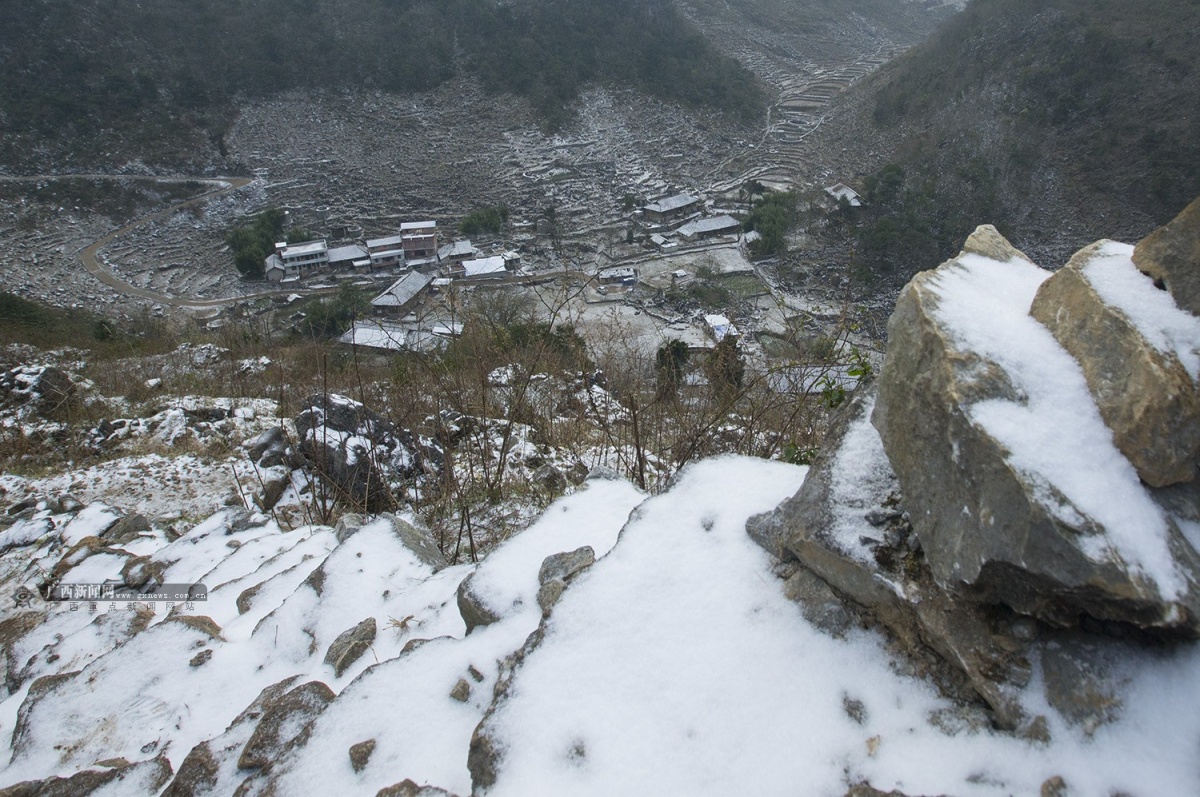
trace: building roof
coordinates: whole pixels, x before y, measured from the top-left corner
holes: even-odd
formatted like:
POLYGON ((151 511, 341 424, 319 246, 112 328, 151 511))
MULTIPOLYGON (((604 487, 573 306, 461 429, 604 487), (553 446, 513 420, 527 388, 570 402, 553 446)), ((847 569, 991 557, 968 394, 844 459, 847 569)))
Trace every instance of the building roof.
POLYGON ((273 253, 265 258, 264 265, 264 271, 279 270, 285 270, 283 262, 277 253, 273 253))
POLYGON ((456 257, 461 258, 466 258, 479 253, 469 239, 447 243, 439 249, 437 254, 439 259, 444 259, 456 257))
POLYGON ((682 193, 647 204, 644 209, 651 212, 658 213, 665 213, 680 209, 691 205, 700 202, 700 198, 684 193, 682 193))
POLYGON ((354 322, 351 328, 339 338, 339 342, 354 345, 389 350, 400 350, 405 348, 408 338, 408 330, 396 324, 373 320, 362 320, 354 322))
POLYGON ((701 234, 741 228, 741 222, 727 215, 700 219, 687 223, 679 228, 678 233, 685 237, 692 237, 701 234))
POLYGON ((389 307, 402 307, 410 302, 432 283, 433 276, 414 271, 404 275, 371 302, 374 307, 384 308, 389 307))
POLYGON ((436 230, 436 221, 418 221, 414 222, 401 223, 400 227, 401 233, 414 232, 422 232, 420 231, 431 232, 436 230))
POLYGON ((281 253, 284 258, 318 253, 327 251, 327 244, 325 240, 315 240, 286 246, 281 253))
POLYGON ((500 274, 506 271, 505 264, 505 259, 501 256, 494 256, 486 258, 462 261, 466 277, 487 275, 490 274, 500 274))
POLYGON ((366 241, 366 246, 370 249, 374 249, 382 247, 390 247, 402 245, 403 236, 399 235, 385 237, 366 241))
POLYGON ((609 279, 624 279, 637 277, 637 272, 635 268, 627 266, 620 266, 603 269, 597 272, 597 277, 602 280, 609 279))
POLYGON ((352 261, 367 257, 367 251, 360 245, 355 244, 353 245, 343 246, 328 250, 328 257, 331 262, 352 261))
POLYGON ((725 316, 718 314, 709 314, 705 316, 705 321, 710 328, 715 339, 719 342, 728 335, 737 336, 738 332, 730 320, 725 316))
POLYGON ((851 206, 858 207, 862 205, 861 198, 857 192, 841 183, 839 183, 824 189, 827 194, 839 200, 845 198, 851 206))

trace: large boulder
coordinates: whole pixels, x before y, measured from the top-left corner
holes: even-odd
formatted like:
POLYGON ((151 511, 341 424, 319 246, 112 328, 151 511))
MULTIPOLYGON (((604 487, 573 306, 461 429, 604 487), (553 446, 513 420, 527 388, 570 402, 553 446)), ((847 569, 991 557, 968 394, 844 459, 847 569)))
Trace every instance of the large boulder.
POLYGON ((1200 318, 1178 308, 1168 293, 1160 290, 1133 265, 1133 246, 1102 240, 1078 252, 1065 267, 1041 284, 1030 311, 1080 364, 1094 400, 1120 451, 1133 463, 1143 481, 1156 488, 1194 480, 1200 451, 1200 396, 1195 379, 1200 372, 1200 318))
POLYGON ((788 592, 800 602, 806 616, 835 633, 845 630, 853 610, 840 609, 814 581, 814 576, 865 611, 869 618, 889 629, 912 660, 930 662, 932 651, 942 665, 921 667, 949 691, 963 697, 968 688, 991 707, 997 725, 1016 730, 1027 717, 1014 693, 1029 683, 1030 665, 1004 623, 994 623, 987 606, 968 601, 959 601, 936 586, 902 511, 896 511, 899 485, 869 418, 876 401, 874 385, 858 394, 839 411, 800 491, 772 512, 749 519, 747 532, 771 553, 797 559, 802 568, 788 580, 788 592), (830 614, 844 616, 827 623, 830 614))
POLYGON ((870 417, 877 400, 873 386, 864 387, 839 411, 800 491, 771 512, 750 518, 747 533, 770 551, 788 560, 780 569, 791 570, 784 593, 798 602, 809 621, 838 637, 862 621, 884 627, 905 657, 909 669, 931 679, 963 709, 980 699, 989 707, 991 722, 1031 740, 1044 740, 1048 723, 1040 713, 1048 703, 1067 721, 1090 733, 1117 716, 1123 702, 1121 669, 1113 664, 1128 650, 1125 642, 1075 631, 1055 630, 1003 607, 965 600, 937 585, 903 508, 900 487, 870 417))
POLYGON ((299 450, 338 499, 356 508, 375 513, 396 508, 401 497, 396 493, 406 484, 428 476, 433 482, 444 464, 442 452, 434 443, 420 438, 367 408, 359 402, 334 394, 317 394, 309 397, 295 421, 299 442, 299 450))
POLYGON ((1171 293, 1178 305, 1194 315, 1200 315, 1200 199, 1196 199, 1168 224, 1154 232, 1138 244, 1133 254, 1133 261, 1141 272, 1146 274, 1171 293))
POLYGON ((872 419, 901 485, 914 527, 937 585, 980 602, 1001 604, 1059 626, 1075 626, 1092 619, 1129 625, 1153 633, 1200 636, 1200 558, 1138 478, 1135 470, 1114 446, 1077 363, 1028 312, 1037 291, 1050 275, 1010 247, 1000 246, 993 228, 981 228, 967 243, 963 253, 935 270, 918 274, 902 292, 888 326, 889 342, 872 419))

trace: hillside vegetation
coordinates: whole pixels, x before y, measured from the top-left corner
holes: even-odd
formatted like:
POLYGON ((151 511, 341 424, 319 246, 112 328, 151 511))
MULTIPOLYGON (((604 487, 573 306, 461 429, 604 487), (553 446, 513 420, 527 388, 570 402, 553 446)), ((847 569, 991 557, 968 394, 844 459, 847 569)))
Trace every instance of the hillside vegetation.
POLYGON ((1133 241, 1171 218, 1200 193, 1200 75, 1195 62, 1200 49, 1200 1, 1148 0, 1136 4, 1111 0, 976 0, 929 39, 856 89, 843 124, 831 126, 847 145, 846 170, 857 169, 868 207, 854 215, 857 265, 868 280, 902 284, 913 272, 954 254, 960 241, 981 221, 992 221, 1021 247, 1057 266, 1064 255, 1105 233, 1133 241))
POLYGON ((223 136, 238 101, 290 90, 335 90, 364 87, 399 93, 427 90, 462 72, 476 75, 490 91, 515 93, 529 99, 550 128, 568 119, 578 89, 589 82, 610 82, 638 88, 659 97, 739 115, 755 115, 764 108, 765 92, 755 78, 732 59, 717 53, 669 0, 604 0, 584 3, 531 0, 499 5, 481 0, 251 0, 167 0, 139 4, 106 0, 42 0, 0 8, 0 61, 6 78, 0 86, 0 163, 20 167, 36 149, 71 152, 80 160, 116 149, 150 161, 189 157, 198 145, 225 154, 223 136))

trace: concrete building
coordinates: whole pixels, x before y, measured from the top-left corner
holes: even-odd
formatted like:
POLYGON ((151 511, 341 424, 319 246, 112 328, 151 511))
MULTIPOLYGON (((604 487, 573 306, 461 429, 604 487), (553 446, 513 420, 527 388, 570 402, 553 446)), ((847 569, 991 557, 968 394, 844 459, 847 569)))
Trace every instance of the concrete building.
POLYGON ((275 246, 276 252, 264 260, 264 273, 268 280, 277 282, 298 279, 318 269, 327 268, 329 264, 327 245, 325 239, 294 244, 279 241, 275 246))
POLYGON ((400 232, 405 258, 409 260, 432 258, 437 258, 438 241, 436 221, 418 221, 400 224, 400 232))
POLYGON ((404 264, 403 240, 401 235, 395 235, 366 241, 367 250, 372 268, 391 268, 404 264))

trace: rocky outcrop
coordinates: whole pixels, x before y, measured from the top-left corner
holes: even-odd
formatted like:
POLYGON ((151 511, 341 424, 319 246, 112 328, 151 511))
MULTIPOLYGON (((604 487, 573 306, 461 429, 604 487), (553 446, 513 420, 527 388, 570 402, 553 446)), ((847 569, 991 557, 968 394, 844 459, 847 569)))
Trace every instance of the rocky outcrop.
POLYGON ((268 767, 289 746, 298 742, 314 719, 332 702, 335 696, 328 686, 318 681, 313 681, 298 686, 267 705, 260 721, 244 747, 238 761, 238 769, 250 769, 268 767))
POLYGON ((374 641, 377 633, 376 620, 372 617, 368 617, 357 625, 343 632, 332 642, 327 651, 324 661, 334 668, 335 676, 340 677, 345 670, 362 656, 374 641))
POLYGON ((975 693, 990 706, 998 726, 1015 730, 1027 719, 1014 693, 1030 683, 1031 667, 1001 616, 978 603, 958 601, 937 586, 922 558, 920 545, 902 511, 896 511, 899 486, 869 416, 875 404, 874 387, 862 391, 841 410, 828 434, 826 446, 813 465, 799 493, 771 513, 752 518, 747 527, 752 539, 780 541, 787 554, 798 561, 800 569, 787 580, 789 595, 798 600, 810 621, 837 635, 848 629, 861 606, 874 621, 886 627, 946 690, 961 697, 975 693))
POLYGON ((885 628, 917 671, 931 677, 951 696, 982 699, 995 724, 1038 742, 1049 738, 1044 706, 1089 734, 1119 716, 1124 706, 1120 667, 1142 654, 1145 640, 1200 636, 1200 559, 1173 517, 1193 517, 1188 483, 1153 492, 1143 484, 1154 466, 1190 478, 1196 458, 1187 441, 1197 395, 1189 361, 1200 348, 1200 327, 1143 309, 1169 299, 1132 268, 1131 247, 1104 242, 1082 251, 1054 278, 1037 267, 988 226, 979 228, 956 259, 916 277, 903 291, 889 325, 889 350, 878 383, 861 389, 836 418, 800 492, 772 512, 749 520, 747 534, 780 560, 777 571, 811 623, 838 637, 861 621, 885 628), (1121 439, 1144 442, 1116 447, 1121 439), (1146 331, 1151 316, 1160 327, 1146 331))
POLYGON ((1093 409, 1078 366, 1027 313, 1037 289, 1050 276, 1018 253, 1001 262, 977 252, 997 252, 994 230, 982 229, 968 243, 963 254, 934 271, 918 274, 902 292, 889 325, 889 350, 880 377, 878 402, 873 415, 932 573, 939 586, 981 602, 1002 604, 1058 626, 1076 626, 1084 616, 1162 632, 1200 635, 1200 559, 1130 472, 1093 409), (1085 485, 1078 475, 1091 470, 1085 485))
POLYGON ((351 506, 374 513, 395 509, 399 502, 398 492, 405 484, 427 477, 435 477, 443 465, 442 451, 431 441, 421 439, 353 400, 336 394, 309 396, 303 411, 295 419, 300 452, 339 499, 351 506))
POLYGON ((1133 255, 1133 261, 1139 270, 1154 279, 1157 284, 1169 291, 1179 306, 1194 315, 1200 316, 1200 198, 1193 202, 1169 224, 1155 231, 1136 246, 1133 255))
POLYGON ((1130 257, 1132 247, 1103 240, 1078 252, 1068 264, 1040 286, 1030 312, 1081 365, 1090 391, 1119 451, 1134 465, 1143 481, 1156 488, 1194 480, 1200 451, 1200 393, 1194 376, 1181 360, 1181 355, 1191 363, 1200 363, 1200 319, 1175 307, 1169 295, 1155 288, 1150 279, 1139 273, 1130 257), (1189 327, 1195 336, 1185 337, 1189 327))

